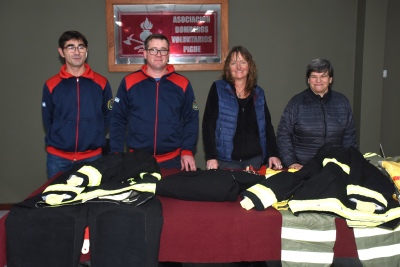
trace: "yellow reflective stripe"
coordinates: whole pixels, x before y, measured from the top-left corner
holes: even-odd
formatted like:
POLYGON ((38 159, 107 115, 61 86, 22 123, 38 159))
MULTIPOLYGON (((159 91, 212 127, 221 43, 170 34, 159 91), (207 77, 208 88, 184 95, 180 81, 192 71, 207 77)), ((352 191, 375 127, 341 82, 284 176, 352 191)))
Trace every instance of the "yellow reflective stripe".
POLYGON ((273 191, 269 188, 265 186, 260 184, 257 184, 253 186, 246 190, 256 195, 260 200, 265 208, 272 205, 272 204, 277 202, 276 196, 275 195, 273 191))
POLYGON ((132 189, 128 187, 124 187, 126 188, 122 188, 113 190, 109 190, 99 189, 88 192, 85 192, 80 195, 78 195, 76 199, 73 200, 75 201, 80 201, 85 202, 98 197, 112 195, 118 194, 124 192, 129 191, 132 189))
POLYGON ((341 167, 344 172, 348 174, 350 173, 350 167, 347 165, 340 162, 333 158, 325 158, 323 161, 323 166, 325 166, 330 162, 334 163, 341 167))
POLYGON ((289 206, 288 207, 288 202, 289 200, 288 199, 275 203, 272 205, 275 209, 280 210, 288 210, 289 206))
POLYGON ((95 168, 94 167, 85 165, 86 166, 84 166, 78 170, 78 172, 83 174, 87 175, 88 179, 89 179, 88 184, 88 186, 96 186, 100 185, 102 176, 102 174, 95 168))
POLYGON ((157 172, 152 173, 142 172, 143 173, 139 173, 141 174, 139 175, 142 180, 146 174, 148 174, 158 179, 159 181, 161 178, 161 174, 159 173, 155 173, 157 172))
POLYGON ((366 158, 376 156, 381 157, 381 156, 375 153, 371 152, 368 152, 363 155, 365 159, 366 158))
POLYGON ((133 185, 132 184, 131 188, 137 191, 144 192, 148 192, 155 193, 156 187, 155 183, 138 183, 133 185))
POLYGON ((81 186, 84 180, 83 178, 75 175, 71 175, 66 182, 68 186, 73 186, 78 187, 76 186, 81 186))
POLYGON ((372 198, 376 200, 380 203, 386 207, 387 207, 387 201, 383 196, 382 194, 378 192, 361 186, 355 185, 348 185, 347 188, 347 195, 351 195, 354 194, 368 197, 372 198))
POLYGON ((327 199, 307 200, 289 200, 289 206, 293 213, 304 211, 328 211, 334 213, 354 222, 356 225, 362 226, 364 221, 369 226, 376 226, 381 224, 395 219, 400 217, 400 207, 390 209, 386 213, 382 214, 372 214, 363 212, 356 210, 350 209, 343 205, 338 199, 332 198, 327 199))
POLYGON ((65 199, 70 199, 74 197, 73 195, 79 195, 85 188, 76 187, 64 184, 55 184, 47 187, 43 192, 44 193, 49 193, 43 197, 46 204, 53 205, 59 205, 64 202, 65 199), (70 194, 67 193, 70 192, 70 194))
POLYGON ((108 199, 118 201, 126 201, 127 199, 131 194, 132 190, 130 190, 129 191, 118 193, 120 194, 107 195, 97 197, 100 199, 108 199))
POLYGON ((57 193, 59 191, 68 191, 76 193, 76 196, 65 195, 61 194, 50 194, 52 195, 49 199, 51 205, 56 205, 58 206, 76 202, 85 202, 89 200, 104 196, 109 196, 114 195, 133 190, 140 192, 149 192, 155 194, 156 187, 156 183, 143 183, 139 184, 135 183, 128 186, 112 190, 97 189, 89 192, 82 192, 86 189, 82 187, 72 187, 67 185, 59 184, 53 185, 48 187, 44 192, 48 191, 57 193), (73 199, 70 198, 73 197, 73 199))
POLYGON ((254 204, 250 198, 246 197, 243 197, 245 198, 241 201, 240 202, 240 203, 242 207, 243 208, 247 210, 249 210, 253 208, 254 206, 254 204))
POLYGON ((128 178, 127 181, 130 185, 137 183, 136 182, 134 178, 128 178))
POLYGON ((359 200, 357 200, 356 205, 356 209, 365 212, 370 213, 374 213, 376 208, 376 204, 371 202, 367 202, 359 200))
POLYGON ((155 177, 159 180, 161 180, 162 177, 160 173, 157 173, 155 172, 150 174, 155 177))
POLYGON ((45 196, 45 203, 49 204, 50 205, 58 205, 62 203, 64 199, 71 199, 71 195, 65 194, 50 194, 45 196))
POLYGON ((382 214, 371 214, 355 210, 350 209, 345 206, 337 199, 331 198, 327 199, 307 200, 289 200, 289 206, 293 213, 304 211, 328 211, 336 214, 346 218, 349 226, 354 226, 363 227, 367 226, 370 227, 377 226, 383 223, 391 221, 400 217, 400 207, 393 208, 382 214))
POLYGON ((332 198, 328 198, 326 199, 304 200, 290 200, 289 202, 289 206, 293 213, 301 211, 330 211, 335 213, 343 217, 347 217, 348 212, 345 212, 349 209, 341 203, 338 199, 332 198))
POLYGON ((375 227, 381 224, 381 223, 374 222, 360 221, 355 221, 348 219, 346 219, 346 220, 348 227, 355 228, 375 227))
POLYGON ((113 195, 132 190, 134 190, 142 192, 148 192, 155 193, 155 184, 153 183, 151 184, 136 184, 126 187, 113 190, 109 190, 99 189, 88 192, 85 192, 79 195, 74 199, 70 201, 63 202, 63 203, 67 203, 79 201, 85 202, 89 200, 94 199, 98 197, 105 196, 113 195))
POLYGON ((281 170, 275 170, 268 168, 266 170, 265 177, 268 178, 272 176, 281 172, 283 171, 281 170))
POLYGON ((52 192, 56 193, 59 192, 72 192, 76 194, 79 194, 86 188, 82 187, 76 187, 64 184, 56 184, 52 185, 49 185, 43 192, 43 193, 52 192))

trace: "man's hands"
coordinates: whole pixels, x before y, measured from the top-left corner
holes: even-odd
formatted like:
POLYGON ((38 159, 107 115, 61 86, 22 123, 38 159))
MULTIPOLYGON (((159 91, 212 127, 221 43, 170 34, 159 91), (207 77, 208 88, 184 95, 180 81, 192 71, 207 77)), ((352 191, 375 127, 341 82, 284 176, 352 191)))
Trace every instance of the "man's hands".
POLYGON ((190 171, 196 171, 196 165, 194 157, 189 155, 182 155, 181 158, 181 170, 190 171))

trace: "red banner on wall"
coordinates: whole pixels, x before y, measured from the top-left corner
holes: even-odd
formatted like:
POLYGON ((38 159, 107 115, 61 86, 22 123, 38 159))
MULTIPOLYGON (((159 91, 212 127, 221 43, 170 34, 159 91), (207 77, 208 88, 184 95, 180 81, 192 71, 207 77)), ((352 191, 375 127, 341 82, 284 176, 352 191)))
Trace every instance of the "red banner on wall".
POLYGON ((217 46, 218 42, 217 37, 217 14, 213 13, 209 15, 194 13, 175 13, 171 14, 139 13, 119 13, 120 37, 119 57, 142 57, 144 49, 144 41, 146 37, 153 33, 160 33, 166 36, 170 42, 170 54, 176 56, 217 56, 217 46))

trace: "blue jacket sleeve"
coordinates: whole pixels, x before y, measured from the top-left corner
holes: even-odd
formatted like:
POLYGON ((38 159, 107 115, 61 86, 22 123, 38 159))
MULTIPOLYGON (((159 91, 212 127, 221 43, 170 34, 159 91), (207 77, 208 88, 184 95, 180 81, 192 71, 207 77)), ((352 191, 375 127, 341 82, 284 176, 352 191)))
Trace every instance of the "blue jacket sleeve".
POLYGON ((292 142, 293 132, 295 124, 297 111, 296 105, 294 105, 294 101, 290 101, 287 105, 284 110, 279 123, 277 131, 277 143, 280 157, 282 162, 285 167, 288 167, 293 164, 296 163, 296 159, 292 142))
POLYGON ((353 114, 351 106, 348 100, 346 98, 347 102, 346 104, 348 112, 348 117, 347 115, 348 120, 344 131, 343 140, 343 147, 348 148, 352 146, 353 147, 357 148, 356 128, 355 123, 353 118, 353 114))
POLYGON ((53 113, 54 109, 53 107, 51 94, 46 84, 43 86, 42 101, 42 120, 45 132, 47 133, 49 129, 53 123, 53 113))

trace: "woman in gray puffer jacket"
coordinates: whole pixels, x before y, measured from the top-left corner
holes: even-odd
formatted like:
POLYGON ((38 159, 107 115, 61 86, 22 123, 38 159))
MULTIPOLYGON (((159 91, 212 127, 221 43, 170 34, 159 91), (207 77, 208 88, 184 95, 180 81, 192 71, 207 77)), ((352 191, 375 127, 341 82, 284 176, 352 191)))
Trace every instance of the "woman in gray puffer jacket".
POLYGON ((356 129, 353 117, 351 105, 347 98, 342 94, 332 90, 331 86, 333 78, 333 68, 330 62, 325 59, 314 59, 308 64, 306 75, 309 88, 294 96, 289 102, 285 108, 278 126, 277 133, 277 142, 282 163, 287 168, 299 169, 315 155, 320 147, 325 144, 330 143, 337 147, 347 148, 351 146, 357 147, 356 133, 356 129))

